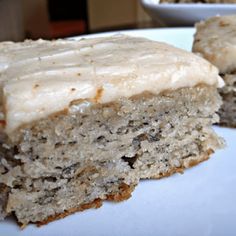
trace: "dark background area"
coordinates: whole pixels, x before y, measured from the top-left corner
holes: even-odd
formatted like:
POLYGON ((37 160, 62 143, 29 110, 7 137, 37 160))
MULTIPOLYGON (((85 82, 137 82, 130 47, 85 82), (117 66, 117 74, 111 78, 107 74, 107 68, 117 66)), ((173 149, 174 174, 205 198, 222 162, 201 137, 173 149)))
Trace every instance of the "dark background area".
POLYGON ((50 21, 70 20, 74 20, 81 19, 87 21, 88 17, 87 16, 87 1, 85 0, 48 0, 48 8, 50 21))
POLYGON ((141 28, 156 27, 156 26, 151 19, 145 12, 140 4, 140 0, 0 0, 0 41, 10 40, 15 41, 21 41, 27 38, 32 39, 36 39, 40 38, 47 39, 61 38, 106 31, 112 31, 116 30, 141 28))

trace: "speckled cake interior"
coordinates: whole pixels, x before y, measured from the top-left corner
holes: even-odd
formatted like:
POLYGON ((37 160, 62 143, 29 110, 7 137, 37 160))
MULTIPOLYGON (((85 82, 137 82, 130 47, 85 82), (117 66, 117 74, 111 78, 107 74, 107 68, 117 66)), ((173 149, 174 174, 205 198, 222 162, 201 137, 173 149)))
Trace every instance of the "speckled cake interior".
POLYGON ((221 100, 215 88, 205 85, 201 85, 191 88, 184 88, 173 91, 167 91, 157 95, 149 93, 144 93, 128 98, 121 98, 114 102, 103 104, 92 104, 85 100, 74 103, 67 112, 57 114, 27 125, 16 131, 13 139, 3 138, 3 144, 1 150, 0 179, 1 198, 0 212, 2 217, 11 214, 16 215, 18 222, 26 226, 29 222, 44 223, 74 211, 96 206, 94 202, 108 199, 117 201, 127 199, 140 179, 153 178, 159 178, 177 172, 182 172, 184 168, 190 167, 204 160, 208 159, 209 155, 222 145, 222 141, 214 132, 211 125, 219 120, 216 112, 221 104, 221 100))

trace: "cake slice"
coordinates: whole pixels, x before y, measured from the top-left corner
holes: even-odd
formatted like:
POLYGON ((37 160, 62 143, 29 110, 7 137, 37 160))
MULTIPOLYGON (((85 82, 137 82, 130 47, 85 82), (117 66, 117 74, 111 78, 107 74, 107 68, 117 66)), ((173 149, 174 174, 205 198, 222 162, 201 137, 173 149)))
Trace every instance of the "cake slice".
POLYGON ((121 201, 129 198, 140 179, 161 178, 195 165, 209 158, 212 153, 223 145, 222 139, 215 134, 210 125, 218 121, 217 112, 221 104, 221 99, 216 88, 223 86, 223 81, 218 75, 218 70, 205 60, 193 54, 166 44, 140 38, 118 35, 113 37, 86 39, 76 41, 58 40, 50 42, 41 40, 18 43, 5 42, 0 44, 2 128, 1 133, 0 175, 0 208, 1 218, 14 213, 20 224, 24 226, 31 222, 40 225, 84 209, 101 206, 103 200, 121 201))
POLYGON ((231 15, 229 16, 221 16, 213 17, 205 21, 196 24, 197 31, 196 32, 193 47, 193 52, 199 53, 203 57, 219 68, 220 73, 225 81, 225 87, 219 91, 223 98, 223 103, 222 107, 220 111, 220 124, 224 126, 232 127, 236 127, 236 81, 235 77, 236 69, 236 15, 231 15))
POLYGON ((236 15, 230 15, 228 16, 218 16, 210 18, 207 20, 196 24, 196 28, 197 30, 194 38, 193 51, 199 53, 213 64, 218 67, 221 74, 228 74, 232 73, 236 71, 236 15))

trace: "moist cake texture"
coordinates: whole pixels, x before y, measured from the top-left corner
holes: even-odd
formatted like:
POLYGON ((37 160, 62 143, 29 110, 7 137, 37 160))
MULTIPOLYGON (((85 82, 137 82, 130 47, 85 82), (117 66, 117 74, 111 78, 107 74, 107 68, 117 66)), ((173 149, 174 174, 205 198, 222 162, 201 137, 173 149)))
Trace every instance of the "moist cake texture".
POLYGON ((219 112, 220 116, 220 124, 224 126, 232 127, 236 127, 236 81, 235 77, 236 67, 236 15, 229 16, 220 16, 211 18, 203 22, 196 24, 197 32, 196 31, 193 47, 193 52, 200 53, 200 55, 208 60, 213 64, 219 68, 219 71, 223 78, 225 82, 225 87, 219 90, 221 95, 223 98, 223 104, 219 112))
POLYGON ((0 156, 0 215, 1 219, 13 213, 20 224, 25 225, 31 222, 41 225, 75 212, 92 207, 100 207, 103 200, 121 201, 129 198, 140 179, 159 178, 173 174, 207 159, 217 149, 223 147, 223 141, 214 132, 210 125, 218 121, 217 112, 222 102, 217 90, 223 83, 216 68, 200 57, 165 44, 142 39, 119 35, 113 37, 82 40, 78 42, 61 40, 52 42, 46 41, 29 41, 22 43, 0 43, 1 58, 2 114, 2 122, 0 156))

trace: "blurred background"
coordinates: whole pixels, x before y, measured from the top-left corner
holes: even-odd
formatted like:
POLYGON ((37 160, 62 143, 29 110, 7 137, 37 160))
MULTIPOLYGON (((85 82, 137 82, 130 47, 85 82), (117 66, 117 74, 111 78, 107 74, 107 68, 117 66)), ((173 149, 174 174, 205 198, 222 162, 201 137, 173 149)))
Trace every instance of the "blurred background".
POLYGON ((0 0, 0 41, 8 40, 17 41, 21 41, 27 38, 34 39, 42 38, 49 39, 72 36, 91 33, 124 29, 130 29, 158 27, 158 23, 152 21, 152 20, 143 9, 139 1, 140 0, 0 0))

